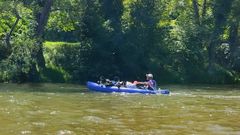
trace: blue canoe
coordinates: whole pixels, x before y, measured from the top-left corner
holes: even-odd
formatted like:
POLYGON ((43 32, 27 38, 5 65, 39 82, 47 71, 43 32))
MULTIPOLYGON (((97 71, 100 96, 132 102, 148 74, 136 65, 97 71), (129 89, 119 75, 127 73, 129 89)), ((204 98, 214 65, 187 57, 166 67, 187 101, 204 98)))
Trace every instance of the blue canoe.
POLYGON ((103 85, 98 84, 93 82, 88 81, 87 84, 87 88, 90 90, 100 92, 113 93, 111 92, 126 93, 133 93, 150 94, 166 94, 164 95, 170 94, 170 91, 166 89, 156 90, 152 91, 154 90, 143 89, 131 88, 121 87, 119 88, 115 86, 107 86, 107 87, 103 85))

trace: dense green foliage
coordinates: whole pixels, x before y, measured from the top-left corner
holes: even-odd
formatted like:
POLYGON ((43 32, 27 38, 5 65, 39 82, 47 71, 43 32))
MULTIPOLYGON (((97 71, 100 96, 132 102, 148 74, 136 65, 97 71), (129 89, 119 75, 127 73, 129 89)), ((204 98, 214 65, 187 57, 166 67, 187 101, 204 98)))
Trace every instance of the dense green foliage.
POLYGON ((53 42, 46 42, 44 48, 44 52, 46 61, 46 65, 47 69, 43 73, 43 78, 45 78, 47 82, 48 81, 69 82, 80 82, 82 79, 87 80, 88 70, 89 70, 87 66, 89 59, 91 48, 91 43, 87 42, 75 43, 53 42))
POLYGON ((88 80, 96 80, 101 75, 108 77, 118 76, 124 80, 145 79, 144 74, 151 71, 159 82, 178 83, 240 83, 240 12, 239 8, 240 4, 239 0, 129 0, 56 0, 58 1, 48 0, 43 1, 39 0, 16 0, 12 1, 0 0, 0 82, 11 81, 15 82, 36 81, 61 82, 78 82, 83 83, 88 80))

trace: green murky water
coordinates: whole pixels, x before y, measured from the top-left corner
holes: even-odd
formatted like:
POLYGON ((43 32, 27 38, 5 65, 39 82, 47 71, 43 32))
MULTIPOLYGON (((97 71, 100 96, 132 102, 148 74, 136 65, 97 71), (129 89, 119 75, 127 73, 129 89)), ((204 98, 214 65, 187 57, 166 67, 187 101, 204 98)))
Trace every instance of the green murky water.
POLYGON ((169 96, 157 95, 125 94, 109 94, 88 92, 78 85, 52 84, 27 84, 23 85, 9 84, 0 84, 0 135, 56 135, 107 134, 140 135, 144 134, 179 135, 191 134, 202 135, 240 135, 240 86, 163 86, 170 89, 173 93, 169 96))

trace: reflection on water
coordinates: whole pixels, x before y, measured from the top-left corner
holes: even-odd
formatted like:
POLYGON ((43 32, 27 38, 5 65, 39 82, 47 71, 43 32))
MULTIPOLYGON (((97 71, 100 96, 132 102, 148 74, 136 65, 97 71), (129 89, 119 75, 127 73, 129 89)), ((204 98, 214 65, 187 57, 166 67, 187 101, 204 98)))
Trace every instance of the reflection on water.
POLYGON ((109 94, 88 92, 78 85, 52 84, 30 85, 0 84, 0 134, 4 135, 13 134, 23 134, 21 135, 36 134, 74 135, 83 134, 164 134, 168 135, 183 134, 209 134, 226 135, 224 134, 236 135, 240 134, 240 89, 236 87, 228 86, 165 86, 172 91, 171 96, 157 95, 127 94, 109 94))

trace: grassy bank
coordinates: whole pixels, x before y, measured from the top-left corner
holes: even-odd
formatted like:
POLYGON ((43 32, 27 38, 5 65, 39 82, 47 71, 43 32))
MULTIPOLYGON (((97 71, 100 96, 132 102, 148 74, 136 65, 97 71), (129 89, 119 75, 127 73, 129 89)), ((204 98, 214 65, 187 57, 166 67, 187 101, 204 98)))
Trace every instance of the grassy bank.
POLYGON ((44 45, 44 55, 46 63, 46 70, 42 71, 40 77, 41 75, 41 80, 44 82, 83 82, 87 79, 84 78, 83 72, 86 70, 85 63, 86 62, 84 57, 86 54, 88 50, 85 45, 83 47, 83 44, 79 43, 56 42, 55 42, 45 42, 44 45))

